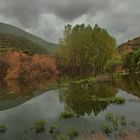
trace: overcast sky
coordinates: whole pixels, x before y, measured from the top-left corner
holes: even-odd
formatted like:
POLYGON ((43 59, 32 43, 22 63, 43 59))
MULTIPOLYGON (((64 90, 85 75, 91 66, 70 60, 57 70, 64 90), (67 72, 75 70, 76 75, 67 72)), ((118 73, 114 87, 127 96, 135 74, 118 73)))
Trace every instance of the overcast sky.
POLYGON ((0 22, 3 22, 18 26, 19 27, 36 35, 41 37, 46 40, 53 42, 57 42, 62 35, 63 29, 66 24, 72 24, 72 25, 84 23, 87 24, 91 24, 93 27, 96 23, 103 27, 107 29, 111 35, 112 35, 117 39, 117 43, 119 44, 135 37, 140 36, 140 0, 0 0, 0 22))

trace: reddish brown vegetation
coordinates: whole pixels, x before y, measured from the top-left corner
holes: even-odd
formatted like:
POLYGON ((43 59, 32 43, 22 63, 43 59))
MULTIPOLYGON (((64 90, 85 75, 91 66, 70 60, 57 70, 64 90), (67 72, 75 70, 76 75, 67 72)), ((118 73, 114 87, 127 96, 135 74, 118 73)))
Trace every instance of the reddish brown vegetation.
POLYGON ((0 81, 3 81, 7 74, 7 71, 9 67, 9 63, 7 55, 1 54, 0 55, 0 81))
POLYGON ((122 134, 121 136, 123 140, 140 140, 140 138, 137 133, 138 132, 133 131, 135 132, 132 131, 132 132, 127 131, 123 133, 122 134))
MULTIPOLYGON (((123 133, 122 133, 121 137, 117 138, 114 138, 114 140, 140 140, 140 138, 136 132, 133 133, 128 131, 123 133)), ((80 140, 111 140, 113 139, 109 138, 105 135, 101 133, 97 133, 94 135, 92 135, 88 137, 89 136, 82 137, 78 139, 80 140)))
POLYGON ((13 52, 10 51, 4 54, 0 54, 0 81, 4 81, 8 83, 11 83, 11 81, 17 81, 22 83, 37 82, 38 84, 43 83, 48 80, 49 81, 55 79, 56 75, 56 69, 55 58, 51 57, 53 56, 45 55, 38 55, 30 56, 19 51, 13 52))
POLYGON ((88 138, 87 136, 85 137, 79 138, 79 140, 110 140, 109 137, 108 139, 106 135, 105 137, 105 135, 101 133, 97 133, 97 134, 89 136, 88 138))

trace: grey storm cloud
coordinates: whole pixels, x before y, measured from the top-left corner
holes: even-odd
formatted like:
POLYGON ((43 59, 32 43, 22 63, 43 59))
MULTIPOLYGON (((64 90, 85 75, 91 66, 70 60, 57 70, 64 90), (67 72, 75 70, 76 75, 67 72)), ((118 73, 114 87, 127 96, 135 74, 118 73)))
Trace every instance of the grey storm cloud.
POLYGON ((95 13, 97 12, 104 9, 105 8, 109 6, 109 1, 111 0, 103 0, 105 1, 99 0, 64 0, 66 1, 62 0, 55 0, 53 1, 49 0, 47 4, 48 4, 48 8, 51 12, 60 17, 66 20, 73 20, 84 14, 88 14, 88 13, 92 12, 93 15, 97 14, 95 13))
POLYGON ((32 25, 32 23, 36 24, 38 22, 39 14, 40 16, 39 9, 39 8, 37 4, 34 0, 0 0, 2 4, 2 6, 0 6, 0 13, 6 17, 11 18, 11 17, 15 19, 17 19, 18 22, 24 26, 27 27, 31 25, 32 25))
POLYGON ((102 10, 106 7, 108 6, 110 0, 103 0, 105 1, 99 0, 1 0, 2 6, 0 7, 0 11, 4 16, 16 18, 19 22, 25 26, 29 26, 33 24, 30 23, 35 23, 35 25, 38 21, 39 16, 44 13, 54 14, 55 15, 67 21, 69 21, 73 20, 78 17, 84 14, 86 14, 92 11, 93 14, 96 14, 97 11, 102 10))
POLYGON ((140 35, 140 7, 139 9, 140 4, 140 0, 0 0, 0 18, 1 22, 5 22, 16 25, 22 28, 43 38, 48 40, 57 42, 62 34, 64 25, 67 24, 78 24, 82 23, 94 25, 96 23, 106 28, 111 34, 117 38, 118 43, 120 43, 136 36, 140 35))

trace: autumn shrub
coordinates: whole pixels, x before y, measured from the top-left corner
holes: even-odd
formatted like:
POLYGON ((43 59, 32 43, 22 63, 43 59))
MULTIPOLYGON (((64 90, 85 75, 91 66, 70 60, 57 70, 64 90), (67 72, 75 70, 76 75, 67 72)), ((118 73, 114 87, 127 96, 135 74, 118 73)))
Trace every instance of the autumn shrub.
POLYGON ((6 76, 9 66, 9 60, 6 55, 5 57, 5 54, 0 54, 0 81, 2 82, 6 76))
MULTIPOLYGON (((5 77, 5 81, 15 81, 29 83, 29 82, 33 82, 37 81, 38 83, 43 82, 46 80, 50 80, 55 78, 56 76, 56 69, 55 58, 49 55, 33 55, 33 56, 23 53, 19 51, 15 51, 17 52, 7 52, 5 56, 5 61, 8 62, 4 64, 10 66, 5 70, 3 67, 2 70, 5 71, 5 75, 3 74, 5 77)), ((1 64, 3 63, 0 63, 0 67, 2 67, 1 64)), ((0 75, 2 75, 1 73, 0 75)))

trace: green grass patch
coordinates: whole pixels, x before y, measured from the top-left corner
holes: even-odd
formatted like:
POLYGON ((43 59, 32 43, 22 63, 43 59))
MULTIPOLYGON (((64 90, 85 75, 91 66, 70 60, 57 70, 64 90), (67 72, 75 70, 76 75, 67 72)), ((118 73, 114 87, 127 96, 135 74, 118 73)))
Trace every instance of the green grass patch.
POLYGON ((98 97, 98 100, 97 98, 95 95, 93 97, 92 95, 92 100, 95 101, 97 100, 100 102, 105 102, 119 105, 120 104, 124 104, 125 103, 125 99, 121 97, 116 96, 111 98, 106 98, 98 97))
POLYGON ((110 99, 110 103, 117 104, 124 104, 125 103, 125 99, 121 97, 115 96, 117 97, 112 97, 114 98, 110 99))
POLYGON ((57 140, 69 140, 67 136, 63 134, 59 134, 56 139, 57 140))
POLYGON ((60 116, 62 116, 60 117, 66 119, 71 118, 75 116, 75 112, 67 110, 63 112, 62 112, 60 116))
POLYGON ((0 133, 5 133, 7 130, 7 126, 5 125, 0 125, 0 133))
POLYGON ((78 129, 74 127, 70 128, 69 129, 67 135, 68 135, 70 139, 77 137, 79 134, 78 129))
POLYGON ((36 134, 37 134, 41 133, 45 131, 45 127, 46 121, 42 120, 37 120, 35 123, 33 130, 34 129, 36 134))
POLYGON ((105 122, 102 126, 101 124, 101 129, 104 133, 108 135, 115 132, 116 133, 118 133, 122 130, 126 128, 127 124, 126 118, 124 116, 116 115, 112 114, 114 113, 110 113, 106 114, 105 118, 105 122))
POLYGON ((60 133, 59 128, 60 127, 56 125, 52 125, 51 127, 50 125, 50 131, 49 129, 50 134, 57 135, 60 133))
POLYGON ((80 85, 93 86, 94 83, 95 85, 96 79, 97 78, 86 78, 88 79, 84 79, 72 81, 69 82, 71 86, 72 85, 77 85, 75 86, 79 85, 82 86, 80 85))
POLYGON ((112 127, 110 127, 112 126, 106 123, 104 123, 101 127, 101 129, 104 133, 108 135, 112 133, 113 131, 112 127))

